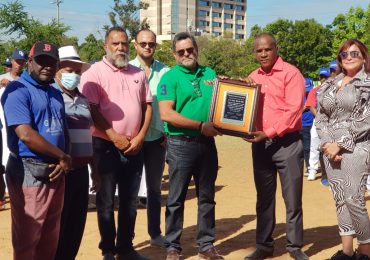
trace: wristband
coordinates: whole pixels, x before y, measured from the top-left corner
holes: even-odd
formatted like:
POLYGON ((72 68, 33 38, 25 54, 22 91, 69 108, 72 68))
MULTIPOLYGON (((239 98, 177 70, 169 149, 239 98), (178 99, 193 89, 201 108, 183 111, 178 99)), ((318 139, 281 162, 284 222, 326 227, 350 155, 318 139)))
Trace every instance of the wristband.
POLYGON ((198 129, 201 133, 202 131, 202 127, 204 123, 205 122, 201 122, 198 127, 198 129))

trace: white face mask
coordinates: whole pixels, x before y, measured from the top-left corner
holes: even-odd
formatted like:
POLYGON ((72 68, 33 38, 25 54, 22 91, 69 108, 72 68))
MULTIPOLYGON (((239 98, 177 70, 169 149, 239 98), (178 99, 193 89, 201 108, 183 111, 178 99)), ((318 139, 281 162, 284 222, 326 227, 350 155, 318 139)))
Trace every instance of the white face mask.
POLYGON ((68 90, 73 90, 79 85, 80 81, 80 75, 73 73, 61 73, 61 78, 60 80, 64 88, 68 90))

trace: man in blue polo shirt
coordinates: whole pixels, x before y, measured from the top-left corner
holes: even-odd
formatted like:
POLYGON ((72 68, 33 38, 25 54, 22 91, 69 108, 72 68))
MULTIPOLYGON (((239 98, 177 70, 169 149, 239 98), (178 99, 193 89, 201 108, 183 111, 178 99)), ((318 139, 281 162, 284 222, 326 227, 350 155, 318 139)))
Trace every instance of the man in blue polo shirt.
POLYGON ((30 52, 28 72, 24 71, 18 80, 11 82, 7 87, 1 99, 4 110, 7 130, 8 147, 11 153, 7 164, 6 175, 11 204, 13 255, 15 260, 26 259, 53 259, 56 251, 59 236, 60 220, 63 203, 64 189, 64 174, 71 169, 71 157, 65 153, 65 117, 63 97, 60 92, 50 85, 53 81, 59 62, 58 50, 53 44, 42 42, 36 42, 30 52))

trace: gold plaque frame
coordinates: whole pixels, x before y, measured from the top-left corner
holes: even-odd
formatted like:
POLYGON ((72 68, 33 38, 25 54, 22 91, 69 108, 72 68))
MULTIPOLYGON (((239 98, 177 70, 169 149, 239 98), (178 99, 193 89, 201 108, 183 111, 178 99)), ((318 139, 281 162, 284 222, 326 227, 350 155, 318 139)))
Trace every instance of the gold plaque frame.
POLYGON ((209 116, 209 121, 213 123, 216 129, 218 129, 223 134, 241 137, 251 137, 249 133, 255 130, 254 127, 257 114, 258 102, 260 94, 261 85, 258 84, 254 85, 250 85, 244 82, 235 80, 227 80, 215 79, 212 100, 209 116))

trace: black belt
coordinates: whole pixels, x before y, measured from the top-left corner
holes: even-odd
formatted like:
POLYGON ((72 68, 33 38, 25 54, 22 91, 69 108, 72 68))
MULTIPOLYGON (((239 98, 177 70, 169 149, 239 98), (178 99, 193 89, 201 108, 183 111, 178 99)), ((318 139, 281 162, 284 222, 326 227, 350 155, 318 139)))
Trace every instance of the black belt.
POLYGON ((49 164, 58 164, 58 161, 52 161, 48 162, 41 159, 38 159, 32 156, 20 156, 12 152, 10 152, 10 156, 16 159, 31 159, 37 162, 39 162, 49 164))
POLYGON ((272 143, 276 143, 281 141, 297 139, 297 140, 301 138, 300 133, 299 131, 294 131, 296 132, 287 133, 280 137, 281 136, 277 136, 273 138, 269 139, 266 140, 272 143))
POLYGON ((202 143, 211 142, 213 139, 213 137, 208 137, 203 135, 195 136, 175 135, 168 135, 167 138, 172 139, 184 141, 189 142, 195 142, 202 143))

